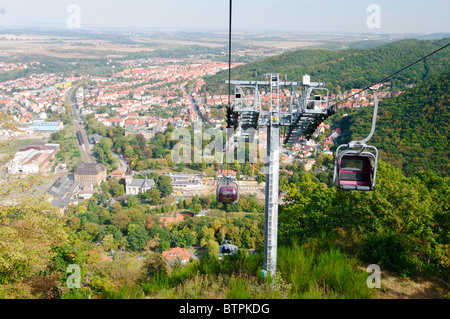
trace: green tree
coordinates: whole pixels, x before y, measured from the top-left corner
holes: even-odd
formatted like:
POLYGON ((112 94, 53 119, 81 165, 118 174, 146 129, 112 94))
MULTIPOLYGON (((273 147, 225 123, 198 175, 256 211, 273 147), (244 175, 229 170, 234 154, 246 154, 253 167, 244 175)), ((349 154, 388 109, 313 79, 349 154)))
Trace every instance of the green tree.
POLYGON ((124 231, 122 230, 126 230, 131 220, 129 216, 123 211, 118 211, 120 212, 114 213, 112 214, 111 219, 111 223, 118 229, 124 231))
MULTIPOLYGON (((52 206, 45 198, 45 194, 39 191, 44 185, 45 177, 41 175, 29 175, 18 178, 14 176, 9 176, 7 181, 0 181, 0 283, 4 288, 10 285, 15 285, 19 290, 31 292, 31 286, 41 277, 37 276, 47 270, 52 258, 56 256, 55 250, 68 242, 68 235, 64 228, 64 220, 57 208, 52 206)), ((45 278, 51 278, 44 274, 45 278)))
POLYGON ((148 199, 152 205, 157 205, 161 203, 161 193, 159 189, 155 188, 152 188, 146 192, 148 195, 148 199))
POLYGON ((171 195, 173 191, 173 189, 171 179, 169 176, 164 175, 160 175, 156 180, 156 184, 161 194, 161 197, 165 197, 171 195))
POLYGON ((205 225, 203 225, 200 230, 197 237, 199 242, 198 242, 201 247, 208 245, 209 241, 214 240, 214 229, 210 228, 209 228, 205 225))
POLYGON ((119 196, 125 194, 125 189, 124 185, 119 183, 116 179, 109 179, 110 189, 110 194, 114 197, 119 196))
POLYGON ((133 147, 131 145, 127 145, 126 147, 125 145, 124 153, 125 157, 129 158, 133 156, 134 152, 133 147))
POLYGON ((299 185, 292 185, 285 199, 286 204, 280 205, 279 216, 279 242, 286 244, 291 243, 295 239, 321 236, 322 233, 339 235, 339 241, 348 247, 352 247, 353 252, 359 251, 361 257, 368 262, 379 264, 396 271, 400 274, 413 274, 416 270, 447 273, 448 264, 442 263, 446 258, 441 228, 436 228, 437 217, 440 221, 440 208, 433 203, 433 196, 419 179, 405 177, 401 171, 379 160, 376 189, 372 192, 342 191, 328 188, 325 184, 317 184, 311 181, 308 175, 304 175, 299 185))
POLYGON ((207 244, 207 256, 210 258, 218 258, 219 250, 219 244, 214 240, 209 240, 207 244))
POLYGON ((202 209, 202 205, 199 203, 195 203, 197 204, 193 204, 192 211, 195 213, 199 213, 202 209))
POLYGON ((149 258, 145 259, 143 267, 144 280, 149 280, 155 276, 158 275, 162 275, 167 274, 167 269, 166 264, 162 258, 162 255, 158 253, 153 253, 149 258))
POLYGON ((172 168, 174 164, 171 154, 166 154, 165 157, 166 162, 168 167, 171 168, 172 168))
POLYGON ((149 238, 148 233, 144 226, 141 224, 130 224, 128 227, 128 243, 131 249, 137 251, 141 250, 145 247, 146 243, 149 238))
POLYGON ((117 244, 114 239, 114 235, 112 234, 108 234, 103 237, 102 244, 105 250, 107 251, 116 250, 117 248, 117 244))

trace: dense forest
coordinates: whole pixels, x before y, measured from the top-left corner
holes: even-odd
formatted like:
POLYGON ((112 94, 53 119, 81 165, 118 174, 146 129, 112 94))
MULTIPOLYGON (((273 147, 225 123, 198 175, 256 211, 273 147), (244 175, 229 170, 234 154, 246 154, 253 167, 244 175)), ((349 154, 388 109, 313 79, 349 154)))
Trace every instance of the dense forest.
MULTIPOLYGON (((430 78, 397 97, 381 102, 379 106, 376 130, 369 144, 379 147, 381 159, 387 161, 396 167, 400 168, 406 175, 411 176, 417 171, 424 171, 431 170, 441 176, 449 176, 449 153, 450 125, 449 121, 450 81, 450 71, 430 78)), ((373 108, 362 108, 356 111, 346 110, 349 115, 344 117, 337 115, 334 119, 334 126, 341 128, 342 135, 338 138, 338 143, 347 143, 352 140, 362 139, 369 133, 371 125, 373 108)))
POLYGON ((285 204, 280 205, 279 228, 279 239, 281 243, 289 245, 299 239, 316 238, 321 234, 336 235, 336 243, 358 255, 363 260, 372 262, 395 270, 402 275, 409 275, 418 271, 448 274, 449 268, 448 259, 449 229, 449 212, 450 179, 438 177, 433 171, 418 172, 408 179, 401 171, 382 161, 379 161, 376 190, 372 192, 346 192, 327 187, 326 184, 313 182, 306 174, 298 185, 291 184, 285 204))
MULTIPOLYGON (((312 80, 324 82, 331 92, 337 93, 350 90, 352 88, 362 88, 382 79, 393 72, 437 49, 447 43, 448 39, 422 41, 414 39, 408 39, 369 49, 351 49, 339 51, 334 51, 322 49, 294 51, 233 68, 231 72, 231 80, 262 80, 267 73, 277 72, 283 80, 285 75, 289 81, 300 81, 304 74, 311 74, 312 80)), ((409 69, 395 76, 392 80, 393 85, 401 89, 407 84, 418 83, 424 79, 443 70, 450 63, 450 55, 448 50, 436 54, 409 69)), ((228 70, 206 77, 205 90, 210 93, 227 92, 225 81, 228 75, 228 70)))

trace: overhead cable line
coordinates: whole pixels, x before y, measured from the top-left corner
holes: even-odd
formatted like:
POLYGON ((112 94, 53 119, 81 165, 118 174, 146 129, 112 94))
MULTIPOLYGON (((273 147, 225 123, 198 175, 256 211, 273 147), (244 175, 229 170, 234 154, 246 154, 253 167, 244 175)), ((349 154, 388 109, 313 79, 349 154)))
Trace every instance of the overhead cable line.
POLYGON ((230 0, 229 3, 229 26, 228 53, 228 96, 227 117, 227 128, 231 128, 232 123, 232 119, 231 98, 231 45, 232 13, 232 0, 230 0))

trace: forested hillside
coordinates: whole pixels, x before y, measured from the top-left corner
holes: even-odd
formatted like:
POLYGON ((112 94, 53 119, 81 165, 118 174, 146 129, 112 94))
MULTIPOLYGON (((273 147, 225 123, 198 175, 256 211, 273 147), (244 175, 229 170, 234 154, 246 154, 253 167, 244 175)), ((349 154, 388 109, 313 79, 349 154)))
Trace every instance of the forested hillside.
POLYGON ((394 270, 403 275, 409 275, 418 271, 444 274, 448 276, 450 269, 448 251, 449 238, 448 199, 450 194, 449 179, 436 176, 433 172, 418 172, 408 179, 397 169, 386 163, 379 161, 376 190, 372 192, 349 192, 328 188, 325 184, 312 182, 306 174, 299 184, 291 184, 285 204, 280 205, 279 222, 279 241, 281 245, 289 245, 299 239, 320 238, 321 233, 327 236, 337 235, 335 244, 358 255, 361 260, 394 270))
MULTIPOLYGON (((310 74, 313 80, 325 82, 330 90, 337 93, 341 90, 345 91, 354 88, 362 88, 382 79, 389 74, 437 49, 447 43, 448 39, 425 41, 409 39, 370 49, 352 49, 339 51, 321 50, 301 50, 287 53, 233 68, 231 74, 232 80, 259 80, 264 79, 264 74, 278 72, 283 79, 286 74, 289 80, 301 80, 302 74, 310 74)), ((438 53, 399 74, 392 79, 393 85, 403 89, 403 84, 418 83, 424 79, 443 70, 450 63, 450 54, 449 49, 438 53)), ((227 69, 213 76, 207 77, 205 89, 209 93, 220 92, 226 92, 227 88, 225 84, 228 74, 227 69)))
MULTIPOLYGON (((450 70, 418 84, 415 88, 409 90, 397 97, 381 102, 379 106, 376 131, 369 143, 379 148, 381 159, 387 161, 396 167, 401 168, 404 174, 411 176, 417 171, 432 170, 441 176, 449 176, 450 161, 448 157, 450 133, 449 113, 450 89, 450 70)), ((341 128, 342 134, 337 143, 346 143, 352 140, 357 140, 366 136, 370 130, 373 108, 371 107, 349 113, 347 117, 335 118, 334 126, 341 128)))

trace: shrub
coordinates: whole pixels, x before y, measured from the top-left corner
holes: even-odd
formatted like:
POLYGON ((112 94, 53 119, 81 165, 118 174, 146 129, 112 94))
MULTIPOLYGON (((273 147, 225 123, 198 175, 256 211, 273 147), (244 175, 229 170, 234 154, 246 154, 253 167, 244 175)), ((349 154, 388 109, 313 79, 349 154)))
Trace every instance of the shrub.
POLYGON ((291 285, 291 291, 288 298, 342 298, 361 299, 370 298, 371 294, 370 289, 366 286, 367 273, 358 269, 357 264, 357 260, 349 257, 338 249, 334 248, 330 239, 326 238, 311 238, 302 244, 296 243, 288 247, 281 247, 278 251, 278 270, 283 276, 285 281, 291 285))
POLYGON ((362 259, 370 263, 377 264, 381 267, 385 267, 396 271, 399 275, 404 276, 410 275, 417 271, 418 269, 413 257, 411 255, 411 245, 404 236, 401 236, 395 233, 382 233, 378 234, 373 234, 367 237, 361 247, 358 255, 362 259))

